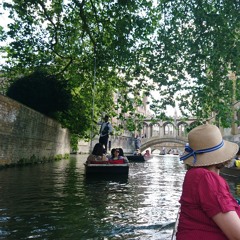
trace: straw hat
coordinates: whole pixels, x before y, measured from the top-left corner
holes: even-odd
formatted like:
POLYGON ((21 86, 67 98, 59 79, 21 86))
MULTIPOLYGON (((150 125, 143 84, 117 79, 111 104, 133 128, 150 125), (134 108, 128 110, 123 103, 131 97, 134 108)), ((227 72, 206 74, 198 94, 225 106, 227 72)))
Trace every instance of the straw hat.
POLYGON ((237 144, 235 143, 223 140, 219 128, 213 125, 209 124, 205 124, 197 127, 191 130, 188 135, 188 139, 189 143, 185 148, 185 152, 181 155, 180 160, 184 161, 184 163, 194 167, 203 166, 207 166, 222 163, 229 160, 234 158, 239 148, 237 144))

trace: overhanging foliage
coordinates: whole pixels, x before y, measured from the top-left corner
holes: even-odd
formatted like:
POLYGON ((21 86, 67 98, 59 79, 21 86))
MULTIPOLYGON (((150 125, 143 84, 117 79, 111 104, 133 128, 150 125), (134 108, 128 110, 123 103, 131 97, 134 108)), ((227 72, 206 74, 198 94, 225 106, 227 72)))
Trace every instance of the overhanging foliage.
MULTIPOLYGON (((210 1, 198 0, 163 0, 159 1, 137 0, 98 0, 81 1, 75 0, 55 0, 46 2, 41 0, 13 0, 11 4, 5 4, 5 8, 9 10, 9 16, 13 21, 9 26, 8 36, 12 39, 10 44, 6 46, 7 63, 4 67, 10 77, 31 72, 37 67, 44 67, 53 73, 62 73, 69 82, 76 102, 80 99, 84 103, 84 107, 81 111, 87 119, 86 123, 90 130, 92 103, 93 95, 95 100, 94 107, 94 119, 98 118, 103 111, 114 115, 114 108, 118 107, 120 117, 124 118, 126 110, 133 114, 141 96, 135 93, 140 90, 148 94, 153 90, 158 90, 160 99, 154 105, 154 109, 161 117, 167 105, 174 105, 177 99, 184 115, 194 115, 201 120, 209 117, 213 111, 217 114, 218 123, 222 126, 230 126, 232 112, 231 105, 234 100, 240 100, 240 84, 238 79, 240 66, 240 46, 239 42, 240 26, 240 3, 232 0, 214 0, 210 1), (229 72, 234 72, 237 77, 235 81, 237 87, 233 88, 233 82, 228 79, 229 72), (113 94, 116 90, 121 97, 117 103, 113 101, 113 94), (134 96, 136 102, 130 105, 129 92, 134 96)), ((76 116, 78 107, 77 103, 72 115, 76 116)), ((75 123, 68 122, 69 127, 75 123)), ((129 123, 132 129, 133 124, 129 123)))

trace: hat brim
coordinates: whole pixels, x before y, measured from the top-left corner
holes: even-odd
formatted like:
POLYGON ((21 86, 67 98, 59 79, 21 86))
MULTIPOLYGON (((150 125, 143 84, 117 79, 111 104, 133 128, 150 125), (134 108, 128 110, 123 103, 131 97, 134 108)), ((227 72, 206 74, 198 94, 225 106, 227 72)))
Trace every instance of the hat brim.
MULTIPOLYGON (((220 149, 210 152, 206 153, 196 154, 196 161, 194 164, 194 157, 192 156, 183 161, 187 165, 195 167, 206 166, 214 165, 225 162, 234 158, 239 148, 238 144, 231 142, 223 140, 224 144, 220 149)), ((184 152, 182 156, 184 156, 188 154, 188 152, 184 152)))

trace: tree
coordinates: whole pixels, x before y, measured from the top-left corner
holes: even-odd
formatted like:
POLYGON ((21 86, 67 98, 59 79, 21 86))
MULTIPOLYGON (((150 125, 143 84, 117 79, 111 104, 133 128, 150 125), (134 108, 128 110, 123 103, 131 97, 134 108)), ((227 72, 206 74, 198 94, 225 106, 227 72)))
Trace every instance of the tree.
MULTIPOLYGON (((92 106, 91 98, 95 97, 94 113, 96 118, 103 112, 112 113, 116 106, 113 101, 113 94, 117 89, 122 97, 120 116, 124 116, 126 109, 130 110, 130 114, 135 111, 130 103, 128 93, 132 93, 137 100, 136 90, 140 89, 148 95, 152 89, 159 91, 160 100, 153 105, 161 117, 167 105, 174 105, 177 99, 184 115, 194 115, 201 120, 208 117, 214 110, 221 126, 229 126, 229 115, 231 115, 232 93, 232 83, 228 78, 229 71, 235 72, 239 77, 240 53, 239 35, 240 23, 239 15, 240 5, 239 1, 225 0, 177 0, 159 1, 137 0, 115 0, 83 1, 73 0, 68 1, 56 0, 47 2, 40 0, 14 0, 4 5, 9 11, 9 15, 13 22, 9 26, 8 35, 12 40, 6 49, 8 56, 8 61, 5 67, 8 71, 9 76, 33 71, 37 66, 45 67, 53 73, 62 73, 68 81, 74 95, 84 103, 86 116, 92 106)), ((236 96, 239 100, 239 88, 236 88, 236 96)), ((236 85, 239 86, 239 78, 236 85)))
MULTIPOLYGON (((151 41, 149 37, 154 31, 154 27, 158 22, 158 15, 149 1, 126 1, 122 0, 116 1, 80 1, 76 0, 68 1, 52 1, 47 3, 41 0, 29 1, 14 0, 10 3, 5 3, 4 7, 9 10, 9 17, 14 21, 9 26, 8 36, 12 39, 11 43, 5 48, 8 55, 8 61, 5 67, 10 77, 19 74, 25 74, 34 71, 35 67, 47 68, 49 72, 62 74, 69 81, 74 97, 81 99, 85 106, 86 114, 92 107, 92 98, 95 97, 95 114, 94 118, 99 117, 102 112, 114 113, 113 93, 117 90, 122 96, 126 93, 134 92, 136 88, 146 88, 147 86, 143 75, 144 71, 142 50, 146 51, 151 41), (142 13, 147 11, 147 15, 142 13)), ((124 98, 129 99, 127 94, 124 98)))
MULTIPOLYGON (((174 99, 179 100, 183 115, 187 111, 201 120, 208 118, 212 112, 215 112, 220 125, 225 127, 230 126, 232 119, 230 119, 232 109, 231 108, 233 97, 233 82, 229 80, 228 76, 230 72, 235 72, 239 77, 240 65, 240 60, 239 56, 240 50, 240 18, 239 14, 240 6, 240 1, 222 0, 218 1, 188 0, 183 1, 179 0, 175 1, 163 1, 158 7, 163 14, 163 22, 162 26, 158 31, 158 41, 159 51, 156 50, 156 54, 148 59, 150 64, 156 58, 159 64, 152 65, 153 72, 152 76, 154 81, 162 87, 160 94, 162 98, 162 105, 170 104, 174 105, 174 99)), ((239 101, 239 88, 236 88, 236 96, 239 101)), ((239 78, 237 78, 237 83, 239 86, 239 78)))
POLYGON ((10 85, 7 92, 7 96, 8 96, 42 113, 52 117, 55 114, 60 111, 61 112, 67 111, 69 108, 71 100, 71 94, 69 90, 67 90, 67 83, 64 79, 59 76, 50 75, 45 72, 41 71, 37 71, 29 75, 19 78, 10 85))

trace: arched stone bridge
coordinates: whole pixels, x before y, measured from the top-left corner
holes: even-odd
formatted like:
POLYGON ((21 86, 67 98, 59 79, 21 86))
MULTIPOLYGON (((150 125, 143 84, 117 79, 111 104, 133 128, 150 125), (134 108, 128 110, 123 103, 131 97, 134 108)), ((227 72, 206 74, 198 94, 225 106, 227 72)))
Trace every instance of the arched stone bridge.
POLYGON ((176 149, 176 148, 182 151, 183 150, 185 145, 187 142, 187 137, 178 137, 166 136, 162 137, 156 136, 154 137, 142 139, 141 152, 147 149, 147 148, 151 148, 152 151, 157 150, 155 149, 161 150, 161 148, 169 148, 176 149))
POLYGON ((167 151, 167 149, 176 149, 182 151, 184 150, 184 147, 187 141, 187 132, 186 130, 188 126, 195 123, 196 119, 189 119, 184 121, 181 119, 176 118, 172 121, 156 121, 155 120, 153 124, 151 119, 145 119, 143 124, 143 128, 141 132, 136 134, 137 135, 141 136, 141 152, 145 151, 148 148, 150 148, 152 153, 155 149, 161 151, 164 147, 167 151))
MULTIPOLYGON (((147 118, 143 121, 142 130, 134 134, 136 138, 137 135, 141 137, 141 146, 140 151, 143 152, 149 148, 152 152, 156 150, 161 151, 164 147, 166 150, 173 149, 177 149, 183 152, 186 142, 187 144, 187 129, 188 127, 192 128, 192 125, 195 125, 197 119, 193 118, 186 119, 174 117, 174 119, 167 121, 147 118)), ((125 152, 131 153, 135 150, 134 141, 134 136, 129 132, 123 137, 115 136, 111 138, 113 146, 122 146, 125 152)), ((236 128, 235 123, 234 127, 226 129, 220 128, 224 139, 235 142, 240 143, 240 127, 236 128)), ((205 121, 211 124, 215 120, 213 116, 205 121)))

